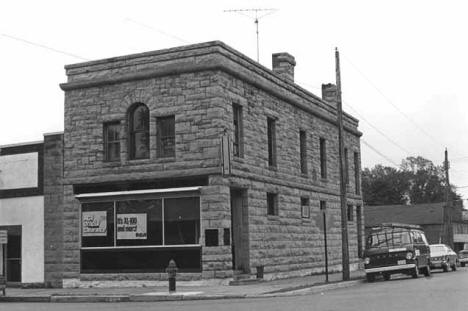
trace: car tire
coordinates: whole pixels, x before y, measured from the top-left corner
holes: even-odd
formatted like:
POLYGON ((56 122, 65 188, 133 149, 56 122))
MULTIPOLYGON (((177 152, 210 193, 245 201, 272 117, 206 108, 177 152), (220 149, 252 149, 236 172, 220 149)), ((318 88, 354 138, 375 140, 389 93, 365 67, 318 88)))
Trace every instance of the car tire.
POLYGON ((418 278, 419 274, 419 269, 417 265, 417 263, 415 267, 412 271, 411 274, 412 278, 418 278))
POLYGON ((461 267, 465 267, 465 262, 460 263, 461 265, 461 267))
POLYGON ((431 270, 429 266, 426 266, 424 270, 424 273, 425 277, 430 277, 431 275, 431 270))
POLYGON ((449 265, 447 264, 443 264, 442 266, 443 272, 448 272, 449 265))
POLYGON ((390 280, 391 276, 391 274, 389 273, 384 273, 383 275, 383 279, 386 281, 390 280))
POLYGON ((375 281, 375 275, 373 274, 368 273, 370 274, 366 274, 366 278, 367 282, 371 283, 375 281))
POLYGON ((457 269, 456 263, 452 265, 451 268, 452 271, 456 271, 457 269))

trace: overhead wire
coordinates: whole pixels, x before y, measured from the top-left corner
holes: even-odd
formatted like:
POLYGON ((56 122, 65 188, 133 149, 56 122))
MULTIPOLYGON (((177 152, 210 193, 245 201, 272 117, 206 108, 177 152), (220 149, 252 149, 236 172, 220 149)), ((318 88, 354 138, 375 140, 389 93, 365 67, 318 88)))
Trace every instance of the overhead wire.
POLYGON ((388 98, 380 89, 361 69, 350 60, 350 58, 343 54, 343 56, 348 63, 353 67, 385 100, 390 105, 406 119, 415 127, 422 133, 434 142, 438 144, 439 145, 444 147, 444 144, 439 141, 436 139, 418 124, 409 116, 405 113, 388 98))
POLYGON ((28 44, 34 46, 49 50, 50 51, 61 54, 76 58, 85 61, 90 61, 90 59, 71 53, 61 50, 42 44, 35 42, 16 36, 4 33, 0 33, 1 36, 17 41, 28 44))

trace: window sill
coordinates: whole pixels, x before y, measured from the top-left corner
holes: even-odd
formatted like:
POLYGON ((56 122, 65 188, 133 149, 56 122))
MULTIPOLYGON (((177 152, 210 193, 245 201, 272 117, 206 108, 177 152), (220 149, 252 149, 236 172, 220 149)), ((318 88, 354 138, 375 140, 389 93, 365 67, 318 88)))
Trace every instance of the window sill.
POLYGON ((268 169, 272 171, 276 171, 274 172, 278 171, 278 170, 277 166, 268 166, 268 169))
POLYGON ((174 156, 170 156, 172 157, 156 157, 155 160, 156 162, 163 163, 170 162, 174 162, 176 161, 176 157, 174 156))
POLYGON ((267 215, 267 219, 271 221, 279 221, 280 217, 279 219, 279 215, 267 215))

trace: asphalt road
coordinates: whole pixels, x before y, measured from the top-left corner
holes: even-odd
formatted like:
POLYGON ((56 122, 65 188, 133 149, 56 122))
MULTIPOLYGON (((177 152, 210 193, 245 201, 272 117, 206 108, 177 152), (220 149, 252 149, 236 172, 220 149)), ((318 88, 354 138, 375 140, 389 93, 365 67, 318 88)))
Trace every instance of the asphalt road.
POLYGON ((106 310, 136 311, 141 310, 189 310, 193 311, 220 310, 263 310, 267 311, 280 310, 357 310, 361 311, 372 310, 396 310, 400 311, 409 310, 440 310, 445 311, 468 310, 468 268, 461 268, 457 271, 445 273, 439 272, 433 272, 432 277, 428 278, 421 276, 417 279, 404 276, 395 278, 389 281, 378 280, 374 283, 364 283, 352 287, 315 294, 308 294, 297 296, 249 299, 199 301, 189 301, 142 303, 88 303, 84 304, 68 303, 0 303, 0 311, 19 310, 75 310, 79 311, 106 310))

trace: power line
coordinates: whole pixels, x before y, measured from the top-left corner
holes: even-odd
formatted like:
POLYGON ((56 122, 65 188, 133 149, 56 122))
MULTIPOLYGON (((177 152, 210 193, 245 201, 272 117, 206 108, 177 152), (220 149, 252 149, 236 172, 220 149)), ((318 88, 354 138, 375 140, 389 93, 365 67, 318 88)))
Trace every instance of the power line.
POLYGON ((434 142, 438 144, 439 145, 444 146, 444 144, 443 144, 437 140, 420 126, 410 117, 406 114, 393 103, 367 76, 345 55, 343 55, 346 60, 356 69, 369 84, 387 101, 388 105, 389 104, 420 131, 434 142))
MULTIPOLYGON (((347 102, 342 101, 344 104, 353 110, 358 117, 365 122, 372 128, 377 132, 384 137, 392 144, 398 148, 402 151, 407 155, 411 154, 407 149, 403 147, 377 127, 368 120, 355 108, 347 102)), ((320 88, 303 82, 297 82, 315 89, 320 90, 320 88)))
POLYGON ((56 49, 46 45, 34 42, 15 36, 4 33, 1 33, 2 36, 10 39, 14 40, 31 45, 38 47, 61 54, 69 56, 85 61, 91 60, 68 52, 56 49))
POLYGON ((165 36, 172 38, 181 42, 185 44, 189 44, 192 42, 189 42, 186 40, 180 37, 170 33, 164 31, 153 27, 141 22, 135 20, 130 18, 126 18, 125 17, 124 22, 130 22, 140 26, 157 32, 165 36))
POLYGON ((359 118, 365 122, 376 131, 381 135, 387 139, 388 141, 398 148, 404 152, 408 155, 410 155, 410 152, 405 148, 392 139, 382 131, 379 129, 369 121, 353 107, 348 103, 346 101, 345 104, 355 112, 359 117, 359 118))
POLYGON ((386 160, 391 163, 397 167, 401 166, 395 162, 382 153, 374 147, 372 146, 363 139, 361 139, 361 142, 376 153, 386 160))

